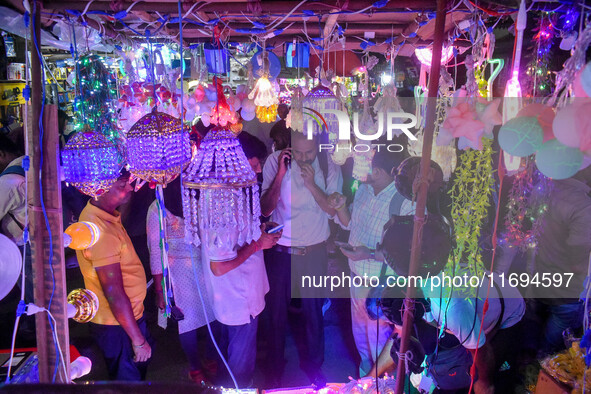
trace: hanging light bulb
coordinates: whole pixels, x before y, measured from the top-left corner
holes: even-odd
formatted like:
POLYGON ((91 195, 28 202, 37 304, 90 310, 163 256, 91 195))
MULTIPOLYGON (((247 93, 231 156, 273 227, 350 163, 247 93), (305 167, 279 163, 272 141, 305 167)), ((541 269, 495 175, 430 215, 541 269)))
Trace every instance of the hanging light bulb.
POLYGON ((247 97, 255 102, 256 107, 256 114, 258 119, 262 122, 270 123, 276 120, 277 114, 277 106, 279 101, 273 86, 266 75, 264 75, 257 80, 254 88, 247 97))
POLYGON ((66 306, 68 318, 72 318, 79 323, 86 323, 93 319, 99 308, 99 301, 95 293, 87 289, 80 288, 72 291, 68 294, 67 300, 68 304, 66 306))
POLYGON ((75 250, 84 250, 93 246, 100 238, 100 230, 97 225, 91 222, 82 221, 71 224, 64 232, 64 247, 68 247, 75 250))

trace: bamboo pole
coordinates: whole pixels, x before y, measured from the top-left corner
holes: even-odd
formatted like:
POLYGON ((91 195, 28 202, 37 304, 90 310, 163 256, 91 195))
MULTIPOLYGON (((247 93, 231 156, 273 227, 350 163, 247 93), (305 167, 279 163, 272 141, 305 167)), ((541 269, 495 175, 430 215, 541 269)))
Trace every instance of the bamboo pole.
MULTIPOLYGON (((420 165, 420 180, 417 196, 416 211, 414 221, 409 272, 409 276, 417 276, 422 245, 422 226, 425 220, 425 212, 428 187, 428 180, 435 123, 437 99, 439 85, 441 54, 445 27, 446 7, 447 0, 437 0, 437 10, 435 24, 433 48, 428 93, 426 123, 423 139, 422 155, 420 165)), ((414 321, 414 301, 417 291, 413 285, 409 284, 404 304, 404 311, 402 333, 400 348, 400 354, 405 354, 408 349, 414 321)), ((397 368, 395 393, 400 394, 404 393, 404 386, 406 371, 405 361, 399 358, 397 368)))

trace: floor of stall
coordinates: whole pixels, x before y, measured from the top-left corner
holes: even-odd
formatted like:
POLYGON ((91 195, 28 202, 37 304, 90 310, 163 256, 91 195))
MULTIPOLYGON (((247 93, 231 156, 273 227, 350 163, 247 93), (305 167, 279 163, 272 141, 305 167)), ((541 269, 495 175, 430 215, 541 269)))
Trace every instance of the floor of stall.
MULTIPOLYGON (((358 358, 351 331, 350 304, 349 299, 331 299, 331 304, 325 315, 325 360, 322 370, 329 382, 349 382, 349 376, 356 377, 358 358)), ((147 372, 147 381, 189 381, 188 373, 189 367, 180 345, 177 328, 174 323, 168 325, 166 331, 158 326, 153 294, 150 287, 145 306, 145 313, 151 333, 156 341, 153 357, 147 372)), ((71 342, 81 354, 90 358, 94 364, 91 373, 81 380, 89 380, 94 381, 108 379, 106 367, 97 346, 89 334, 88 326, 70 321, 70 334, 71 342)), ((282 382, 282 387, 293 387, 304 386, 310 383, 303 371, 299 367, 298 353, 291 331, 287 339, 285 354, 287 363, 282 382)), ((77 268, 68 270, 68 290, 79 287, 83 287, 82 279, 77 268)), ((257 368, 253 387, 264 388, 266 379, 261 372, 261 368, 257 368)), ((259 342, 257 362, 259 365, 265 356, 264 340, 259 342)), ((290 320, 297 325, 297 315, 292 315, 290 320)))

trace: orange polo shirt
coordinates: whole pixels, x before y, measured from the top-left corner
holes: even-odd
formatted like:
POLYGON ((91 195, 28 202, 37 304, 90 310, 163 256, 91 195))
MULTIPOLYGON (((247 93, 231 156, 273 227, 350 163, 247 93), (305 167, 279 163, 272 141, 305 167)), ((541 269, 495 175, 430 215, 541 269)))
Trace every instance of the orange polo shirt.
POLYGON ((100 231, 99 240, 91 247, 82 251, 77 251, 77 258, 85 283, 86 288, 92 291, 97 295, 99 302, 99 308, 96 316, 92 319, 93 323, 105 325, 119 325, 112 312, 104 293, 95 268, 120 263, 124 290, 130 300, 134 315, 137 321, 143 315, 144 307, 143 303, 146 295, 146 278, 144 269, 128 235, 121 223, 121 215, 117 212, 114 216, 93 205, 89 201, 81 213, 79 220, 91 222, 97 225, 100 231))

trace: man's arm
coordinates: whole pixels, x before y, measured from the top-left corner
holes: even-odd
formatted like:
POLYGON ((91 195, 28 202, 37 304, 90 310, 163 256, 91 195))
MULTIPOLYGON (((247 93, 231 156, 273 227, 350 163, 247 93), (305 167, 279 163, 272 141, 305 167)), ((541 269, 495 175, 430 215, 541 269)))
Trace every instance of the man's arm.
POLYGON ((210 261, 210 265, 212 273, 216 276, 221 276, 229 272, 238 267, 252 255, 261 249, 257 240, 252 242, 241 247, 237 252, 237 256, 233 259, 228 261, 210 261))
POLYGON ((136 357, 136 361, 140 362, 149 359, 151 355, 151 349, 140 329, 135 319, 130 300, 124 290, 121 268, 119 263, 98 267, 95 268, 102 288, 114 316, 131 340, 136 357))
POLYGON ((278 202, 281 190, 281 185, 283 180, 283 176, 277 173, 271 184, 270 188, 264 191, 260 199, 261 210, 261 214, 266 217, 268 217, 272 214, 276 207, 278 202))
POLYGON ((320 188, 316 183, 311 183, 310 186, 306 185, 313 196, 316 202, 322 210, 332 217, 338 212, 328 204, 328 197, 320 188))
POLYGON ((391 356, 391 351, 393 344, 393 336, 396 334, 393 332, 380 353, 376 364, 373 365, 370 371, 366 376, 371 377, 375 377, 376 371, 376 365, 377 363, 378 368, 377 372, 378 376, 382 376, 387 372, 394 371, 397 366, 396 362, 394 360, 391 356))
POLYGON ((476 351, 476 349, 469 349, 470 352, 475 360, 474 365, 478 373, 478 379, 474 384, 474 394, 490 394, 494 393, 494 386, 492 382, 493 378, 494 368, 495 363, 493 350, 488 341, 476 351))
POLYGON ((328 201, 328 196, 320 188, 315 182, 315 171, 311 164, 301 164, 302 177, 304 181, 304 186, 310 191, 314 198, 316 202, 322 210, 332 217, 336 214, 336 210, 332 207, 330 205, 328 201))
MULTIPOLYGON (((280 196, 283 179, 287 171, 287 167, 285 161, 287 159, 291 159, 291 151, 288 147, 278 156, 277 169, 269 188, 264 191, 260 199, 261 211, 262 215, 266 217, 270 216, 276 208, 280 196)), ((265 167, 263 171, 263 177, 271 178, 273 169, 269 167, 274 163, 265 163, 265 167)))
POLYGON ((212 273, 216 276, 221 276, 229 272, 243 264, 250 256, 260 250, 268 249, 275 245, 282 235, 282 231, 271 234, 266 233, 265 229, 277 226, 276 223, 268 222, 261 225, 261 237, 257 240, 243 246, 237 251, 237 255, 234 259, 227 261, 210 261, 210 266, 212 273))

